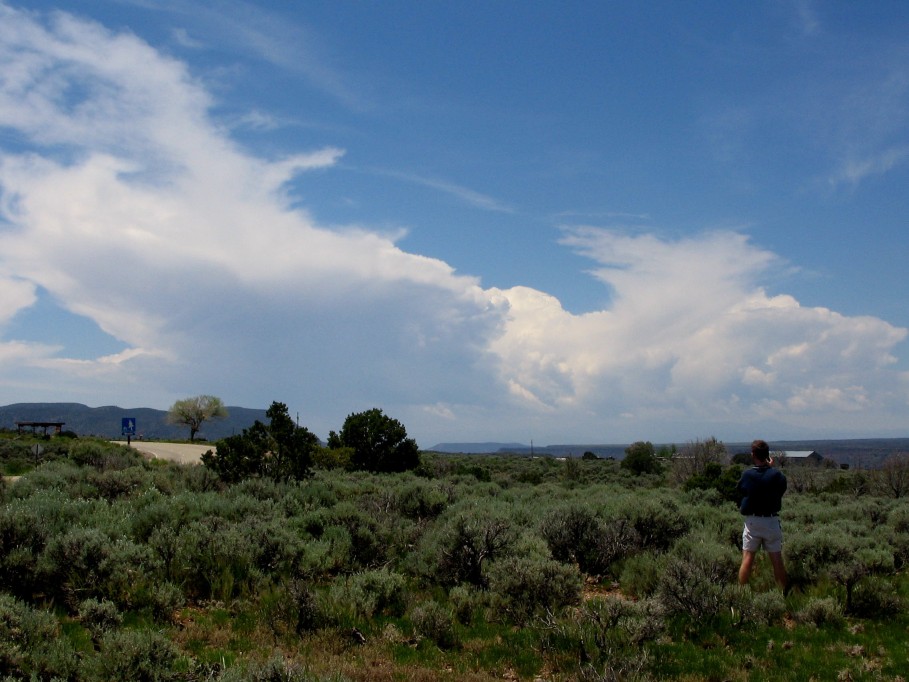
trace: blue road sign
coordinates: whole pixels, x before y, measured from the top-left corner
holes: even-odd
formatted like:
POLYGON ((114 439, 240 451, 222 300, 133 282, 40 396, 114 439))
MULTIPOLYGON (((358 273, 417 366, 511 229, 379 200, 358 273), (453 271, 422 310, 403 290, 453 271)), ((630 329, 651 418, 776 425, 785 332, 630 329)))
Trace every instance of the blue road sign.
POLYGON ((136 435, 136 422, 135 418, 124 417, 121 421, 121 435, 136 435))

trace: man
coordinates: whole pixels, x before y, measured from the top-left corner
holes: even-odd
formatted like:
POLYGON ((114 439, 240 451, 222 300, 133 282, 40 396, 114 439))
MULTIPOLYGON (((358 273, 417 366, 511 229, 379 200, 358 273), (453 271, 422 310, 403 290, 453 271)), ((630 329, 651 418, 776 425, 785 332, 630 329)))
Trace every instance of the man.
POLYGON ((743 554, 739 574, 739 583, 744 585, 750 580, 756 552, 763 546, 771 561, 776 582, 781 589, 785 590, 787 577, 782 557, 782 533, 778 514, 781 508, 782 497, 786 490, 787 484, 785 476, 777 469, 772 468, 773 461, 771 457, 768 444, 762 440, 755 440, 752 444, 752 467, 744 471, 738 484, 738 491, 741 496, 740 511, 745 517, 743 536, 743 554))

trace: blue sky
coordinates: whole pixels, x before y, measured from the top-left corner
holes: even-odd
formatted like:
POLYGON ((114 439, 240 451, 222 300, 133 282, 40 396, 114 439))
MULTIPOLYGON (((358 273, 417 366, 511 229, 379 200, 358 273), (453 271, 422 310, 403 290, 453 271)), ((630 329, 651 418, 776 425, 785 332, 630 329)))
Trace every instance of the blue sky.
POLYGON ((99 1, 88 3, 19 2, 0 6, 0 403, 69 401, 165 409, 179 398, 211 392, 233 406, 262 407, 281 400, 322 438, 350 413, 378 406, 403 422, 424 448, 441 441, 678 442, 713 436, 727 440, 906 436, 909 422, 909 276, 909 8, 899 2, 401 3, 99 1))

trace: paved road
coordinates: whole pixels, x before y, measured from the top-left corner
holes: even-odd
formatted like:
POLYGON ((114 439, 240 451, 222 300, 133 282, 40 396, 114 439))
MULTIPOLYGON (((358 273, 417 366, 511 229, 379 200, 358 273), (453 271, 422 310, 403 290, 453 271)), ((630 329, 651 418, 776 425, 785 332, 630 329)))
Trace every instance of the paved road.
MULTIPOLYGON (((154 458, 166 459, 183 463, 198 463, 202 454, 209 450, 215 449, 213 444, 180 444, 160 442, 132 441, 131 447, 154 458)), ((126 445, 126 441, 115 441, 122 445, 126 445)))

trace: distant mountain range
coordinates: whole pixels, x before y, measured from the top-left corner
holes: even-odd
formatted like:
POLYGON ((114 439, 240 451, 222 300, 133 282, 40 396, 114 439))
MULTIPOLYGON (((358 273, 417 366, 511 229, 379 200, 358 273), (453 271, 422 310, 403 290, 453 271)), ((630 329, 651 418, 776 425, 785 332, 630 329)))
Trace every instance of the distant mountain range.
POLYGON ((478 442, 473 443, 469 442, 456 442, 452 443, 439 443, 428 449, 430 451, 451 454, 488 454, 502 452, 510 452, 514 449, 519 449, 521 450, 530 447, 521 443, 478 442))
MULTIPOLYGON (((887 438, 883 439, 830 439, 779 441, 775 440, 770 443, 773 450, 798 450, 817 451, 823 458, 851 466, 874 467, 889 456, 898 453, 909 453, 909 438, 887 438)), ((575 444, 532 446, 526 444, 489 442, 475 443, 440 443, 428 449, 433 451, 451 454, 513 454, 527 456, 580 457, 586 452, 591 452, 601 458, 624 459, 626 444, 575 444)), ((729 455, 750 452, 750 442, 725 442, 729 455)), ((679 443, 676 447, 683 448, 686 443, 679 443)), ((654 444, 658 448, 663 444, 654 444)))
MULTIPOLYGON (((77 403, 19 403, 0 407, 0 428, 17 429, 16 421, 46 422, 51 420, 64 422, 63 430, 74 432, 79 435, 91 435, 107 438, 121 438, 121 418, 128 417, 136 420, 136 436, 149 439, 171 440, 188 439, 190 430, 185 426, 166 423, 166 411, 147 408, 124 408, 116 406, 90 407, 77 403)), ((258 420, 266 422, 265 410, 228 406, 228 417, 204 422, 195 440, 217 440, 234 434, 238 434, 258 420)))

